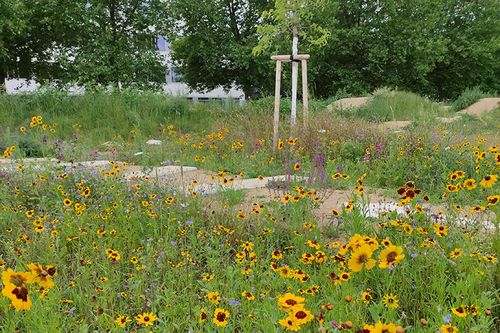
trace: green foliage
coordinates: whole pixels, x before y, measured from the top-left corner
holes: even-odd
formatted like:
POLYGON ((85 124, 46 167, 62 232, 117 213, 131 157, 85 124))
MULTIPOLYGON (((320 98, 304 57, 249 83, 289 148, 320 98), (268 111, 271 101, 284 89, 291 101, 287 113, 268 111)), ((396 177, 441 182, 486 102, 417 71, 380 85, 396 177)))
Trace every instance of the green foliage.
MULTIPOLYGON (((0 44, 0 55, 3 59, 0 63, 0 75, 2 79, 8 75, 12 77, 34 78, 39 81, 50 80, 50 83, 61 86, 67 83, 76 83, 88 86, 100 85, 106 87, 110 85, 125 87, 137 87, 152 86, 165 80, 165 66, 157 51, 156 38, 166 32, 166 26, 169 22, 164 2, 159 0, 92 0, 62 1, 48 0, 36 1, 16 0, 7 8, 20 13, 18 18, 14 14, 9 17, 15 24, 0 19, 0 40, 8 39, 0 44), (9 30, 12 26, 16 27, 15 31, 9 30)), ((5 6, 3 0, 0 6, 5 6)))
POLYGON ((459 95, 455 101, 451 104, 450 111, 455 112, 462 110, 473 104, 480 99, 488 96, 488 94, 482 91, 479 86, 476 86, 472 88, 467 88, 459 95))
POLYGON ((413 93, 401 91, 395 91, 387 89, 379 89, 373 93, 373 95, 367 104, 357 108, 343 110, 339 110, 340 114, 350 117, 362 118, 367 120, 380 122, 397 120, 406 121, 429 121, 435 119, 436 116, 442 116, 446 115, 444 108, 439 104, 413 93))
POLYGON ((275 41, 284 39, 289 41, 294 29, 301 40, 307 41, 309 45, 320 46, 325 46, 331 33, 313 20, 321 14, 325 15, 325 0, 276 0, 274 8, 262 12, 261 17, 262 23, 257 28, 257 33, 260 37, 258 42, 252 52, 257 55, 273 48, 277 50, 279 45, 275 41))
POLYGON ((200 90, 207 90, 222 86, 228 89, 235 85, 243 90, 249 99, 262 93, 272 90, 272 64, 266 56, 253 57, 251 51, 257 40, 256 30, 260 12, 268 8, 270 4, 268 0, 231 1, 220 1, 204 0, 187 2, 182 0, 175 0, 170 3, 172 15, 181 22, 171 32, 169 37, 172 41, 172 58, 176 66, 176 71, 182 75, 182 80, 191 87, 200 90))
POLYGON ((384 86, 411 91, 438 99, 455 98, 466 86, 479 85, 498 91, 500 64, 498 60, 499 45, 498 40, 500 25, 500 9, 497 2, 493 0, 478 2, 462 1, 458 2, 421 0, 413 1, 339 1, 339 9, 332 12, 333 20, 328 16, 322 16, 323 26, 333 31, 331 41, 323 48, 311 53, 312 58, 310 68, 316 96, 328 97, 343 89, 356 96, 384 86))

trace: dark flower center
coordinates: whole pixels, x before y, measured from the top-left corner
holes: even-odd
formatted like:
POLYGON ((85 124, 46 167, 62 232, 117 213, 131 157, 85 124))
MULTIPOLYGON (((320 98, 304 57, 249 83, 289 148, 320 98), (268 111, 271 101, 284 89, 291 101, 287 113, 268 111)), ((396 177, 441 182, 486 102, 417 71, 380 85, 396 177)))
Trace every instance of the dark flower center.
POLYGON ((307 317, 307 314, 303 311, 298 311, 295 315, 296 318, 299 319, 303 319, 307 317))
POLYGON ((20 299, 24 302, 27 302, 28 293, 28 289, 22 286, 18 287, 17 287, 11 292, 17 297, 15 298, 20 299))
POLYGON ((362 255, 358 258, 358 263, 361 264, 366 262, 368 258, 367 255, 364 254, 362 255))
POLYGON ((224 322, 226 318, 226 314, 223 312, 219 312, 216 317, 216 319, 220 322, 224 322))
POLYGON ((387 262, 390 263, 395 261, 397 256, 396 252, 390 252, 387 256, 387 262))

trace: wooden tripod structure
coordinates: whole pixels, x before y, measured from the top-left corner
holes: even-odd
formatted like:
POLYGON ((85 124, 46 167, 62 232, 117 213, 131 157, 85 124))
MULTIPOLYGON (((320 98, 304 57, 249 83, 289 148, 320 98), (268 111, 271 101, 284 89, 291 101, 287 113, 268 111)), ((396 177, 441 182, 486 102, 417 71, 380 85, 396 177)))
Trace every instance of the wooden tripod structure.
MULTIPOLYGON (((279 136, 279 118, 281 94, 281 80, 282 62, 293 62, 294 70, 296 74, 298 62, 301 62, 302 76, 302 90, 303 112, 303 119, 304 127, 307 127, 308 117, 308 94, 307 71, 307 60, 311 57, 306 54, 302 55, 296 54, 298 55, 277 55, 271 56, 272 60, 276 61, 275 97, 274 110, 273 141, 273 149, 275 154, 277 152, 279 136)), ((297 75, 292 75, 292 111, 291 124, 292 134, 296 133, 295 132, 296 119, 295 108, 297 96, 297 75)))

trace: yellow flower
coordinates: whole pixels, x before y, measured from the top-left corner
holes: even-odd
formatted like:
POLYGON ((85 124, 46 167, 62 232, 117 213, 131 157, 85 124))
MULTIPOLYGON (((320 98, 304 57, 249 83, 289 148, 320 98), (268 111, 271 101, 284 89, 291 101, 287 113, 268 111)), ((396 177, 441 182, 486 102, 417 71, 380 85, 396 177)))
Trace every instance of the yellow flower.
POLYGON ((305 324, 310 321, 314 319, 314 317, 311 313, 311 312, 303 308, 296 308, 292 310, 292 312, 289 317, 293 318, 293 320, 296 324, 300 325, 305 324))
POLYGON ((485 188, 491 188, 496 183, 498 176, 496 175, 487 175, 480 181, 480 185, 485 188))
POLYGON ((42 265, 38 264, 31 263, 27 266, 31 271, 34 282, 38 283, 41 287, 50 288, 54 287, 54 283, 52 280, 53 277, 57 276, 57 271, 54 266, 48 265, 44 268, 42 265))
POLYGON ((393 294, 388 294, 383 297, 383 301, 382 299, 384 305, 389 308, 396 309, 399 305, 399 301, 397 296, 393 294))
POLYGON ((220 300, 220 296, 218 291, 214 291, 216 292, 209 292, 206 297, 207 297, 209 301, 213 304, 219 304, 220 300))
POLYGON ((24 284, 29 284, 33 282, 33 276, 31 272, 15 272, 10 268, 3 272, 2 273, 2 281, 4 285, 11 284, 17 285, 24 284))
POLYGON ((392 323, 383 323, 380 321, 379 321, 375 324, 374 328, 374 332, 379 333, 396 333, 402 328, 392 323))
POLYGON ((281 310, 286 311, 291 311, 298 308, 303 308, 304 304, 305 298, 298 296, 293 295, 295 294, 289 293, 285 293, 285 294, 279 297, 278 298, 278 304, 281 310))
POLYGON ((470 179, 466 179, 463 183, 464 187, 468 190, 472 190, 476 188, 477 187, 476 180, 472 178, 468 178, 470 179))
POLYGON ((115 320, 115 321, 119 327, 124 328, 125 328, 126 324, 132 321, 131 320, 129 317, 125 316, 118 316, 115 320))
POLYGON ((403 253, 403 248, 399 246, 391 245, 386 248, 380 252, 379 257, 378 257, 380 261, 379 267, 383 269, 396 264, 403 260, 405 256, 403 253))
POLYGON ((457 248, 453 249, 450 253, 450 257, 454 259, 460 257, 463 253, 463 252, 460 248, 457 248))
POLYGON ((372 269, 376 264, 376 260, 372 258, 372 251, 369 245, 364 244, 352 252, 351 257, 348 263, 349 269, 354 272, 358 272, 362 270, 364 266, 368 270, 372 269))
POLYGON ((144 313, 137 315, 135 319, 136 319, 137 324, 147 326, 152 326, 157 319, 157 318, 153 313, 149 313, 145 312, 144 313))
POLYGON ((440 330, 441 333, 458 333, 458 328, 454 326, 451 324, 443 324, 445 325, 441 325, 440 330))
POLYGON ((456 315, 457 317, 462 318, 467 316, 467 313, 466 306, 462 304, 462 305, 457 307, 451 308, 452 313, 456 315))
POLYGON ((300 326, 297 324, 292 316, 287 317, 287 318, 279 320, 279 324, 283 326, 287 331, 298 331, 300 330, 300 326))
POLYGON ((224 327, 227 325, 230 314, 230 312, 221 308, 216 308, 215 313, 214 311, 213 321, 217 326, 224 327))
POLYGON ((199 316, 199 323, 204 323, 206 320, 208 316, 207 313, 206 313, 204 308, 203 307, 200 311, 199 316))
POLYGON ((247 291, 243 291, 241 294, 241 296, 246 297, 249 301, 253 301, 255 298, 253 294, 247 291))
POLYGON ((32 307, 32 303, 29 297, 29 292, 24 284, 20 283, 19 285, 9 284, 5 284, 1 294, 10 299, 12 304, 16 311, 23 310, 28 310, 32 307))

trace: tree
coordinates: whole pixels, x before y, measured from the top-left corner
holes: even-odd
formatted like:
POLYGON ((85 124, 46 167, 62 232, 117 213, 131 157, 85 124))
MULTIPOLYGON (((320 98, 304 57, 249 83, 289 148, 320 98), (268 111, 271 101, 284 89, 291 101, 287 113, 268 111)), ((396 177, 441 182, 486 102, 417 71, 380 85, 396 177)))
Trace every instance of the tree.
POLYGON ((81 27, 71 24, 73 18, 81 16, 75 1, 65 0, 41 0, 37 1, 21 0, 0 0, 1 11, 0 16, 7 15, 0 20, 0 44, 4 44, 0 48, 0 74, 2 78, 8 77, 35 78, 39 80, 48 79, 56 77, 61 73, 61 69, 56 59, 57 53, 63 48, 71 45, 77 35, 77 30, 81 27))
MULTIPOLYGON (((274 8, 263 12, 261 18, 263 23, 258 26, 257 31, 260 38, 258 43, 253 50, 253 54, 258 54, 270 48, 273 42, 280 37, 292 35, 292 42, 291 53, 292 57, 298 55, 298 45, 299 35, 311 44, 322 46, 326 44, 330 32, 316 24, 311 22, 311 19, 315 13, 322 9, 324 5, 325 0, 276 0, 274 8), (319 33, 319 37, 313 38, 313 33, 319 33)), ((296 121, 297 96, 298 74, 298 62, 292 61, 292 81, 291 104, 291 124, 294 128, 296 121)))
POLYGON ((181 74, 184 82, 194 89, 201 90, 209 90, 221 86, 228 88, 234 85, 242 89, 247 97, 251 97, 272 91, 272 64, 267 56, 252 56, 252 49, 257 42, 256 30, 260 14, 263 10, 269 9, 271 5, 270 0, 201 0, 195 1, 173 0, 171 6, 171 12, 178 22, 169 37, 172 42, 172 58, 176 66, 176 70, 181 74))
POLYGON ((153 86, 160 83, 165 82, 166 66, 157 49, 157 37, 165 34, 170 20, 165 2, 161 0, 79 0, 82 18, 75 17, 75 23, 81 26, 75 46, 66 50, 65 54, 60 58, 66 69, 67 74, 62 80, 67 81, 75 81, 87 85, 137 86, 153 86))
POLYGON ((73 83, 85 85, 119 86, 152 86, 165 81, 166 67, 163 60, 157 51, 156 38, 165 33, 170 21, 164 0, 12 0, 0 0, 0 6, 9 10, 0 10, 0 15, 5 15, 10 19, 0 21, 0 56, 2 60, 0 74, 25 78, 33 78, 39 81, 48 80, 62 84, 73 83), (16 28, 15 33, 11 33, 12 27, 16 28))
POLYGON ((3 86, 4 79, 6 78, 9 70, 16 63, 16 59, 13 54, 12 49, 16 42, 16 41, 26 28, 26 21, 22 14, 23 12, 23 3, 18 0, 0 0, 0 87, 3 86))
POLYGON ((311 54, 311 78, 316 96, 327 97, 343 92, 356 95, 369 93, 375 89, 384 86, 408 90, 441 99, 454 97, 467 87, 481 84, 486 89, 498 89, 499 83, 499 10, 498 4, 495 0, 476 1, 454 0, 418 0, 410 1, 388 0, 373 1, 365 0, 338 1, 338 10, 332 13, 335 18, 322 17, 324 26, 333 31, 332 40, 323 48, 311 54))

